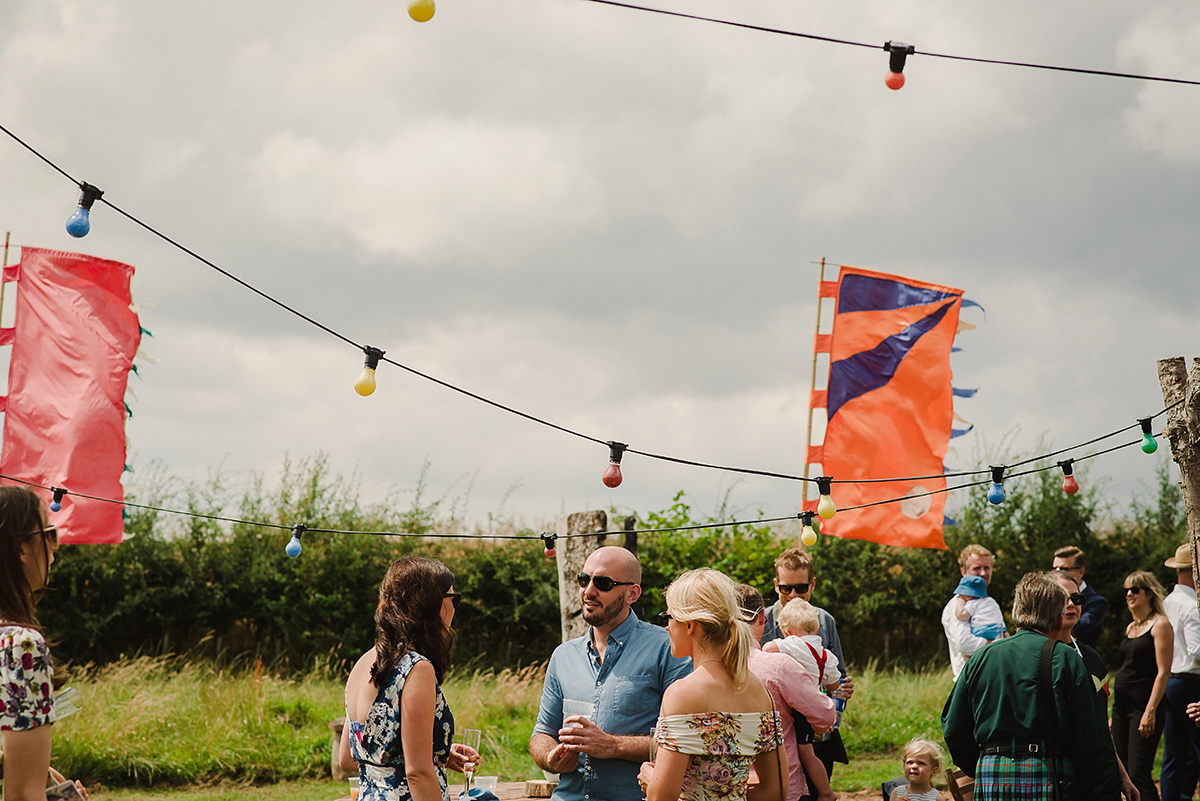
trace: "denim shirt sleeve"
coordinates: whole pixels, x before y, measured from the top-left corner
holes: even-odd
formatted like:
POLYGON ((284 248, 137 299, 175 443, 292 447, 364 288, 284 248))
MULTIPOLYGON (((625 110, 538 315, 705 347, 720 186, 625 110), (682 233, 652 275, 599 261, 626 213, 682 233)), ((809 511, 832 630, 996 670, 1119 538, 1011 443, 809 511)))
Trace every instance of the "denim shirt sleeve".
POLYGON ((559 661, 560 654, 566 643, 556 649, 552 656, 548 665, 537 717, 533 733, 547 734, 557 739, 558 733, 562 727, 563 691, 558 677, 559 661))

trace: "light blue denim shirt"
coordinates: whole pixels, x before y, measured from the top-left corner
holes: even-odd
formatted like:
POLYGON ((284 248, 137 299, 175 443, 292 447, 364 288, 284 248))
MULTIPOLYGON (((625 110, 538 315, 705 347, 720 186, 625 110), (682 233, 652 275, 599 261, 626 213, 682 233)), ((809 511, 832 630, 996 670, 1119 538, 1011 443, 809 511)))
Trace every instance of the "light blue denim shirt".
MULTIPOLYGON (((663 693, 670 684, 692 671, 690 658, 677 659, 671 656, 666 629, 640 621, 631 609, 629 617, 609 635, 602 665, 591 640, 591 629, 583 636, 567 641, 556 648, 549 663, 534 732, 547 734, 556 739, 563 723, 563 700, 570 699, 595 706, 590 719, 606 733, 618 735, 650 735, 658 717, 663 693)), ((561 776, 552 801, 640 801, 644 796, 637 782, 640 761, 594 758, 580 753, 576 771, 561 776)))

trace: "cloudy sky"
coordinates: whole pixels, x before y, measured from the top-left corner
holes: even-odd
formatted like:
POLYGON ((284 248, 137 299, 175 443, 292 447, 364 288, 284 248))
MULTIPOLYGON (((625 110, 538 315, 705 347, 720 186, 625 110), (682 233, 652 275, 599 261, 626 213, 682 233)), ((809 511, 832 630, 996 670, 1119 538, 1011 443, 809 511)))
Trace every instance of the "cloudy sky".
MULTIPOLYGON (((441 0, 430 23, 412 22, 402 0, 163 3, 156 0, 6 0, 0 13, 0 122, 107 199, 303 313, 418 370, 590 436, 689 459, 786 472, 801 472, 820 258, 960 287, 987 310, 963 313, 978 329, 959 335, 955 384, 980 390, 956 407, 975 432, 952 443, 951 467, 977 467, 998 449, 1028 455, 1042 442, 1063 448, 1161 410, 1155 360, 1198 353, 1194 307, 1200 292, 1200 88, 910 56, 903 90, 886 89, 887 53, 569 0, 441 0)), ((384 364, 373 397, 353 393, 362 353, 270 304, 97 204, 89 237, 73 241, 62 228, 79 191, 16 143, 0 136, 0 225, 17 244, 83 252, 135 265, 134 295, 149 331, 128 434, 135 468, 160 461, 171 474, 200 479, 215 468, 276 479, 283 461, 326 451, 336 469, 362 475, 364 502, 412 489, 426 460, 429 498, 458 498, 467 517, 512 516, 533 525, 588 508, 661 509, 682 488, 702 515, 716 510, 727 490, 741 516, 794 514, 798 486, 627 457, 620 489, 601 486, 608 449, 507 414, 384 364)), ((1200 6, 1109 2, 970 4, 945 1, 845 2, 654 0, 658 7, 875 44, 901 39, 921 51, 1200 79, 1200 6)), ((1155 459, 1133 450, 1093 460, 1089 476, 1120 507, 1152 484, 1155 459)))

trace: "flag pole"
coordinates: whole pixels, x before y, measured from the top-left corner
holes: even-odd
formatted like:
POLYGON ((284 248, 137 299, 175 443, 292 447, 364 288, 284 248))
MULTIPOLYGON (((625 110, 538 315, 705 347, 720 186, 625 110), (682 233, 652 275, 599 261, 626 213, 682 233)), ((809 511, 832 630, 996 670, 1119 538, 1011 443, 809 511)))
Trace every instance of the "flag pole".
MULTIPOLYGON (((9 230, 5 235, 3 254, 3 262, 0 268, 8 267, 8 262, 9 248, 11 232, 9 230)), ((6 282, 0 279, 0 317, 2 317, 5 293, 5 288, 6 282)))
MULTIPOLYGON (((818 296, 816 312, 816 324, 810 381, 810 401, 808 407, 808 413, 805 443, 804 468, 803 476, 807 479, 809 475, 808 449, 811 444, 811 435, 813 424, 812 392, 815 392, 815 385, 818 355, 815 346, 816 337, 820 334, 822 300, 820 288, 824 281, 824 274, 826 261, 823 256, 819 263, 820 267, 818 290, 818 296)), ((802 502, 807 504, 808 496, 809 482, 804 480, 802 488, 802 502)))

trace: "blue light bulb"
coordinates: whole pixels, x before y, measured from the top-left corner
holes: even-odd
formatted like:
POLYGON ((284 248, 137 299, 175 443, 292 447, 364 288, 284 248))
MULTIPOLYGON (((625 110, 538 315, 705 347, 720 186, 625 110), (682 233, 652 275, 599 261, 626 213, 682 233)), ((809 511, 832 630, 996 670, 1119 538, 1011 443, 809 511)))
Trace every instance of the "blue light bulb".
POLYGON ((76 238, 82 238, 90 232, 90 211, 95 201, 103 196, 103 190, 85 182, 79 184, 81 191, 77 210, 67 219, 66 228, 69 235, 76 238))
POLYGON ((294 535, 285 548, 285 552, 289 557, 294 558, 298 557, 302 550, 301 543, 299 537, 294 535))
POLYGON ((81 206, 77 208, 73 214, 68 219, 66 223, 66 229, 69 235, 76 238, 81 238, 87 235, 90 230, 90 217, 89 210, 81 206))
POLYGON ((1005 491, 1002 483, 1004 476, 1005 466, 992 466, 991 469, 993 483, 987 494, 987 500, 991 503, 997 505, 1002 503, 1005 499, 1005 491))
POLYGON ((62 507, 60 502, 54 499, 49 505, 50 512, 51 511, 57 512, 60 511, 62 507))

